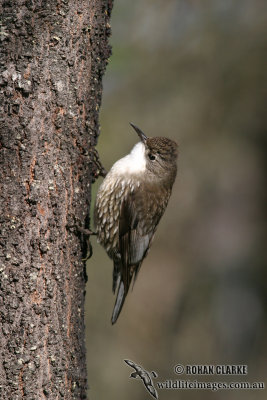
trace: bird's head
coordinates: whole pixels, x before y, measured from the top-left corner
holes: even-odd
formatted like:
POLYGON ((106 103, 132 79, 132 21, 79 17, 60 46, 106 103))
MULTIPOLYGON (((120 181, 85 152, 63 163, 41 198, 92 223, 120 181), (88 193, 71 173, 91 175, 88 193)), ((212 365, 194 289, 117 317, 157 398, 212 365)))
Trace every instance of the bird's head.
POLYGON ((134 124, 130 123, 138 135, 145 148, 145 153, 146 167, 149 174, 158 178, 168 179, 174 180, 176 175, 177 168, 178 146, 176 142, 168 138, 164 137, 153 137, 149 138, 134 124))

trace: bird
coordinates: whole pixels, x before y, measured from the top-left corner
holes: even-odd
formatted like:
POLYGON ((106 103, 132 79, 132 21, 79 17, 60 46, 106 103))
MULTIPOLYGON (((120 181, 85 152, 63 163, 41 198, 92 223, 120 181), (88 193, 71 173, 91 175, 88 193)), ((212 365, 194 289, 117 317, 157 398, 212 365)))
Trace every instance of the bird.
POLYGON ((99 188, 96 198, 94 213, 94 222, 97 240, 104 248, 114 264, 112 291, 117 294, 111 320, 112 325, 116 322, 120 313, 132 282, 134 283, 144 259, 147 255, 150 247, 158 224, 167 206, 177 172, 178 144, 174 141, 165 137, 147 137, 142 130, 132 123, 129 123, 138 135, 140 140, 132 149, 130 153, 117 161, 106 175, 99 188))
POLYGON ((156 399, 158 399, 158 395, 157 390, 156 390, 150 375, 142 366, 137 364, 130 360, 124 359, 125 363, 127 364, 135 370, 135 372, 132 372, 130 376, 132 378, 136 378, 134 379, 140 378, 143 382, 144 385, 150 394, 156 399))

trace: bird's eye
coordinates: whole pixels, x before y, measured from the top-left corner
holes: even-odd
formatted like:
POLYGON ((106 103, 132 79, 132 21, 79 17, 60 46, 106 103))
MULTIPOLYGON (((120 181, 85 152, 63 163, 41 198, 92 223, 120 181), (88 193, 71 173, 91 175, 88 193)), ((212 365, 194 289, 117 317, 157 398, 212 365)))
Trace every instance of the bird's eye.
POLYGON ((153 159, 154 161, 156 157, 152 154, 150 152, 148 155, 149 159, 153 161, 153 159))

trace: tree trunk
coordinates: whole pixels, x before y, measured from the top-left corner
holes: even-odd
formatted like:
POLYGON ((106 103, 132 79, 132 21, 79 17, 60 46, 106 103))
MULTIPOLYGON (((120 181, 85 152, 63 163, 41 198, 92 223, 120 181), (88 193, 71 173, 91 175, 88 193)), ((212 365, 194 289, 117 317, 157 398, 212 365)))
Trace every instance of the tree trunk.
POLYGON ((0 186, 1 227, 0 236, 0 325, 1 356, 0 365, 0 399, 85 399, 87 387, 84 330, 85 265, 86 241, 84 236, 76 229, 75 225, 88 226, 91 186, 97 169, 91 151, 96 144, 99 129, 98 116, 102 91, 102 78, 110 51, 107 39, 111 30, 108 23, 112 6, 112 0, 72 1, 60 1, 2 0, 0 35, 1 45, 0 65, 1 123, 0 162, 1 173, 0 186))

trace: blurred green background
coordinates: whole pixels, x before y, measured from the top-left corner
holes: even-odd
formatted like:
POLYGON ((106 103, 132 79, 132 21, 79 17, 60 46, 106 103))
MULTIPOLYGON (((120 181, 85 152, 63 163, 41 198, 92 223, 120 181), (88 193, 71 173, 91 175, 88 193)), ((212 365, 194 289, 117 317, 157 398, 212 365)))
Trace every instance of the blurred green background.
MULTIPOLYGON (((104 80, 104 93, 101 111, 101 131, 98 148, 103 163, 108 170, 116 160, 128 153, 137 140, 137 136, 129 125, 129 121, 134 122, 149 136, 167 136, 179 142, 179 171, 168 208, 159 226, 150 252, 143 264, 133 291, 129 294, 118 321, 112 328, 110 319, 115 299, 112 293, 112 262, 93 237, 94 254, 87 264, 88 279, 86 303, 87 352, 90 400, 107 399, 145 400, 151 398, 139 381, 128 378, 132 370, 122 361, 127 358, 158 374, 157 380, 178 379, 221 381, 267 381, 266 276, 266 186, 263 173, 266 169, 267 31, 267 5, 265 0, 208 0, 202 1, 190 0, 115 0, 111 22, 113 51, 104 80), (249 375, 242 377, 210 377, 175 375, 172 367, 177 364, 248 364, 249 375)), ((266 391, 166 391, 159 391, 159 399, 265 399, 266 391)), ((94 186, 94 197, 100 180, 94 186)))

